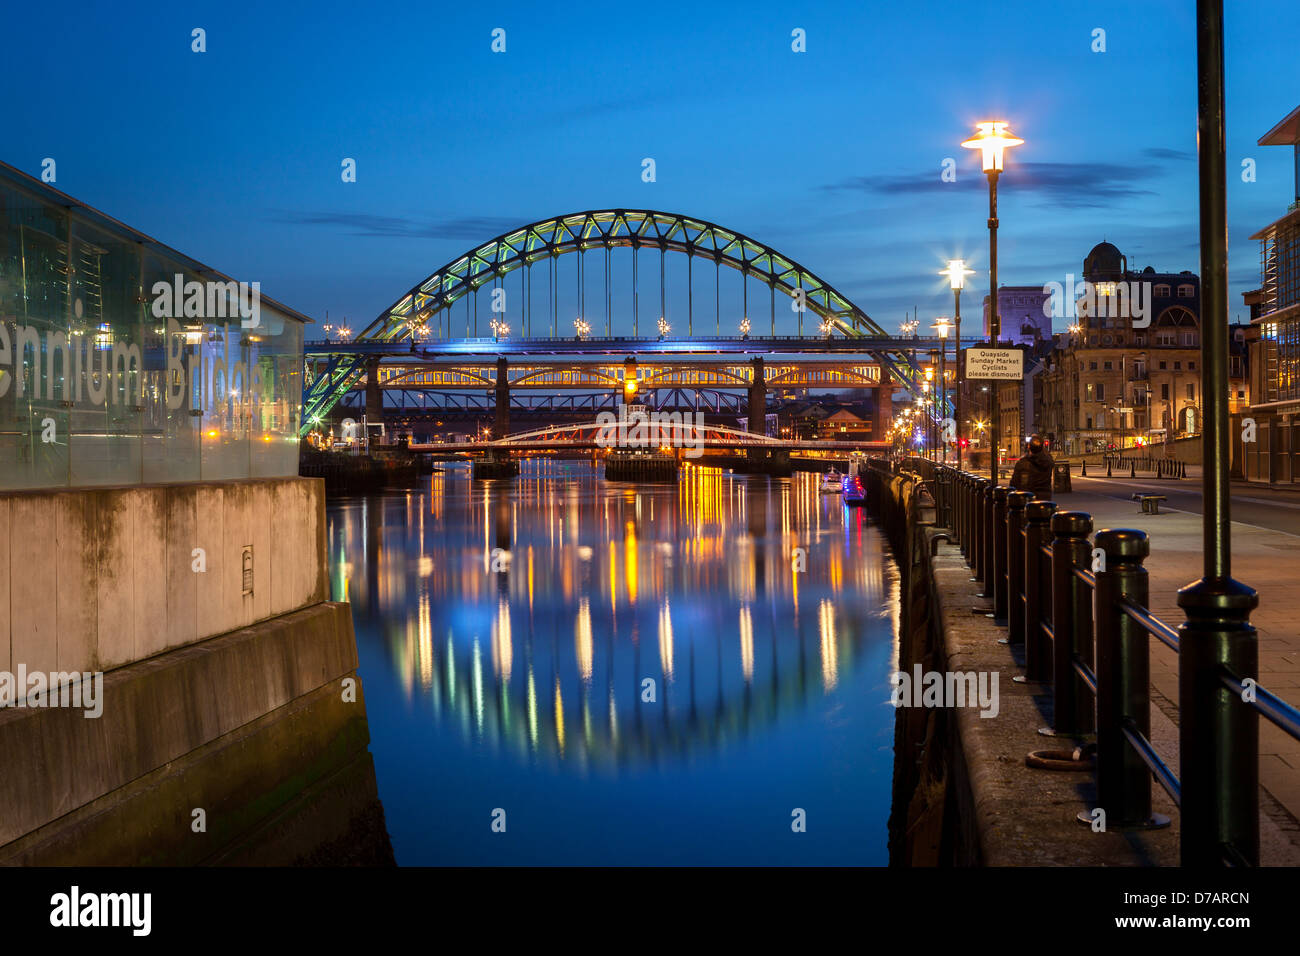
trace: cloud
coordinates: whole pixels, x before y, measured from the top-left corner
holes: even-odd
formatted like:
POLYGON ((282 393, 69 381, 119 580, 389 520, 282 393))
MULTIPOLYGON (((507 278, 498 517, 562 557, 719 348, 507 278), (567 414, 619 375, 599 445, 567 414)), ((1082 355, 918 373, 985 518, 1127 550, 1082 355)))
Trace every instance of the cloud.
MULTIPOLYGON (((1044 204, 1070 208, 1105 207, 1115 200, 1156 194, 1154 190, 1142 188, 1137 183, 1157 177, 1165 170, 1154 164, 1097 163, 1043 163, 1028 162, 1016 164, 1003 173, 1002 181, 1019 193, 1026 192, 1037 193, 1045 200, 1044 204)), ((859 191, 878 194, 924 194, 971 187, 985 188, 983 178, 971 175, 962 176, 955 182, 943 182, 937 170, 919 175, 887 177, 855 176, 821 188, 830 191, 859 191)))
POLYGON ((515 228, 527 220, 504 217, 459 217, 442 220, 426 220, 359 213, 333 212, 305 212, 283 211, 275 214, 274 221, 291 224, 330 227, 358 237, 389 237, 464 240, 471 242, 481 242, 515 228))
POLYGON ((1191 160, 1196 158, 1194 154, 1189 152, 1161 147, 1149 148, 1143 150, 1143 155, 1155 159, 1178 160, 1191 160))

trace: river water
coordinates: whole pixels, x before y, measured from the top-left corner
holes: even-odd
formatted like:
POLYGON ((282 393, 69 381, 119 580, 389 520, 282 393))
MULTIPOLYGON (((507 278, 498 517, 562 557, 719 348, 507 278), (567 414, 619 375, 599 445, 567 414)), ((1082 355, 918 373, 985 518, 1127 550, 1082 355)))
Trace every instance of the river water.
POLYGON ((398 864, 886 864, 895 712, 889 702, 899 620, 898 575, 881 532, 861 510, 819 492, 817 475, 772 479, 688 466, 677 485, 607 484, 586 461, 533 459, 513 481, 471 481, 467 468, 452 466, 411 490, 331 500, 326 511, 332 597, 352 603, 379 792, 398 864))

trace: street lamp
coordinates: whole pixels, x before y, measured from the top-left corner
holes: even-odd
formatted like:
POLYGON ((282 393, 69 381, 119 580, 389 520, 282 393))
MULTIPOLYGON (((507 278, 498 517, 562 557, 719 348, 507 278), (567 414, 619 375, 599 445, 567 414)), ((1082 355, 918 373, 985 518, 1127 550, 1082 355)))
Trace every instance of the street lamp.
POLYGON ((960 355, 961 346, 960 335, 960 299, 966 276, 974 274, 974 270, 967 269, 963 259, 953 259, 948 262, 947 269, 939 274, 948 276, 951 288, 954 293, 955 307, 954 326, 955 396, 954 416, 957 423, 956 442, 956 466, 960 471, 962 462, 962 454, 960 428, 962 417, 962 365, 960 355))
MULTIPOLYGON (((976 136, 962 143, 962 147, 981 150, 982 168, 987 175, 989 186, 989 208, 988 225, 990 237, 990 281, 989 285, 990 307, 990 343, 996 348, 1000 335, 1000 323, 997 278, 997 179, 1003 168, 1004 153, 1008 148, 1023 144, 1023 140, 1010 134, 1007 122, 999 121, 978 122, 976 136)), ((998 483, 999 414, 995 407, 992 416, 992 437, 991 475, 995 488, 998 483)))
POLYGON ((946 317, 939 317, 933 326, 940 340, 940 371, 939 412, 943 425, 940 435, 940 440, 942 447, 942 462, 946 464, 947 445, 944 440, 945 436, 948 407, 947 395, 946 362, 946 339, 950 326, 946 317))

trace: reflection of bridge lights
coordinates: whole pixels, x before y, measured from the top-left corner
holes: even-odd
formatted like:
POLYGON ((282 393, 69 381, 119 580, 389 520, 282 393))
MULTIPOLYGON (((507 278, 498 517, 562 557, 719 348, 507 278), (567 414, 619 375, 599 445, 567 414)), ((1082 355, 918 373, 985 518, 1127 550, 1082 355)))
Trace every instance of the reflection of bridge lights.
POLYGON ((664 676, 666 680, 672 680, 673 674, 673 631, 669 606, 666 598, 659 611, 658 633, 660 658, 664 676))
POLYGON ((742 671, 746 684, 751 683, 753 675, 754 647, 754 640, 752 616, 748 605, 742 605, 739 614, 739 625, 742 671))
POLYGON ((493 663, 495 671, 503 682, 508 683, 511 677, 513 657, 512 629, 508 602, 503 597, 498 603, 497 614, 493 624, 492 643, 493 663))
POLYGON ((593 638, 591 613, 588 599, 584 596, 580 601, 577 618, 575 624, 575 645, 579 674, 584 682, 590 684, 593 671, 593 638))
POLYGON ((819 603, 818 613, 820 644, 824 687, 828 691, 835 689, 838 678, 838 666, 834 607, 830 599, 824 599, 819 603))

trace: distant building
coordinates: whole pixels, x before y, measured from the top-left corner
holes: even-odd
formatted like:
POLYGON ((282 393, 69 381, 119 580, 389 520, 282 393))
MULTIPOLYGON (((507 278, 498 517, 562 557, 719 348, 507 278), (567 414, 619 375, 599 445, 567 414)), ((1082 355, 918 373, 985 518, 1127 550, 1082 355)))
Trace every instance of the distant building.
POLYGON ((1078 455, 1162 442, 1198 434, 1201 430, 1199 279, 1193 272, 1162 273, 1149 266, 1140 272, 1129 270, 1126 257, 1110 242, 1101 242, 1085 258, 1083 277, 1098 291, 1095 307, 1086 297, 1077 303, 1069 331, 1058 336, 1056 346, 1046 354, 1034 389, 1037 431, 1050 440, 1055 454, 1078 455))
POLYGON ((1296 160, 1295 198, 1283 216, 1250 237, 1261 243, 1261 287, 1244 296, 1259 336, 1251 361, 1248 415, 1256 423, 1254 442, 1234 442, 1240 452, 1246 478, 1279 482, 1295 482, 1300 474, 1300 257, 1300 107, 1296 108, 1258 141, 1259 145, 1292 145, 1296 160))
MULTIPOLYGON (((1053 333, 1051 317, 1044 308, 1050 297, 1041 286, 1004 286, 999 287, 1000 341, 1032 347, 1044 341, 1051 341, 1053 333)), ((983 303, 983 335, 986 341, 989 337, 990 320, 990 298, 986 293, 983 303)))

